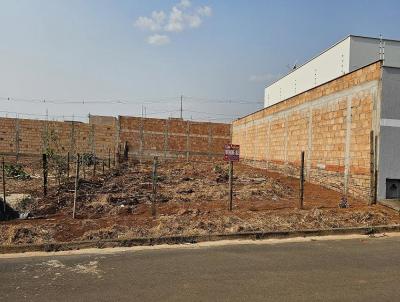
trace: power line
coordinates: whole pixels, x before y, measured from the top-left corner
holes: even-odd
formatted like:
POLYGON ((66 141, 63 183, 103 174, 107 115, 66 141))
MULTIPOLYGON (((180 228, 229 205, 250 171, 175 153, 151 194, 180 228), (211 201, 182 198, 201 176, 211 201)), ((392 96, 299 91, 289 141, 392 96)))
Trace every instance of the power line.
MULTIPOLYGON (((261 103, 239 100, 223 100, 200 98, 188 96, 180 95, 180 97, 161 97, 156 101, 150 101, 150 100, 142 102, 142 117, 152 116, 162 114, 180 112, 180 118, 183 119, 183 112, 202 114, 200 115, 208 115, 205 118, 217 120, 217 119, 222 120, 234 119, 239 117, 242 115, 231 115, 223 113, 210 112, 190 110, 183 110, 183 101, 193 103, 216 103, 221 104, 225 103, 234 104, 239 104, 236 102, 240 102, 244 104, 259 104, 261 103), (180 98, 180 108, 177 110, 155 111, 147 113, 147 108, 143 104, 159 103, 164 102, 166 105, 172 102, 176 103, 180 98)), ((0 100, 12 102, 21 102, 49 104, 110 104, 135 105, 132 103, 128 103, 125 101, 120 100, 98 101, 89 101, 63 100, 29 99, 6 97, 0 97, 0 100)), ((37 114, 6 111, 0 111, 0 113, 13 114, 24 116, 39 117, 41 118, 49 116, 47 115, 37 114)), ((89 116, 82 116, 74 115, 70 116, 60 115, 53 115, 49 118, 63 119, 68 118, 81 118, 85 119, 89 116)), ((136 105, 140 105, 140 103, 136 103, 136 105)))
MULTIPOLYGON (((164 103, 172 103, 179 99, 179 97, 160 97, 156 100, 152 98, 153 99, 138 99, 129 101, 120 99, 121 100, 84 100, 86 99, 78 100, 74 99, 68 100, 54 100, 43 98, 42 99, 34 98, 30 99, 0 96, 0 99, 4 101, 17 102, 34 103, 41 104, 55 104, 59 105, 66 104, 87 105, 96 104, 113 104, 126 105, 141 104, 164 103)), ((182 104, 183 99, 188 102, 192 102, 228 104, 256 104, 260 105, 263 104, 263 101, 250 101, 244 100, 222 99, 212 99, 195 97, 189 96, 185 96, 181 95, 180 98, 182 104)))
MULTIPOLYGON (((52 104, 79 104, 77 105, 84 104, 82 105, 89 104, 87 105, 96 104, 115 104, 128 105, 150 103, 160 103, 164 102, 168 100, 172 101, 172 97, 162 97, 156 101, 155 100, 141 99, 135 100, 131 102, 124 100, 84 100, 86 99, 78 100, 60 100, 38 99, 33 98, 31 99, 20 98, 8 97, 0 96, 0 99, 4 101, 17 102, 35 103, 52 104)), ((177 98, 173 97, 175 99, 177 98)))
POLYGON ((35 116, 44 117, 52 117, 56 118, 69 117, 88 118, 88 116, 72 115, 54 115, 42 114, 24 113, 20 112, 6 111, 0 111, 0 113, 3 113, 17 115, 35 116))
MULTIPOLYGON (((87 115, 88 116, 76 115, 57 115, 41 114, 27 113, 23 112, 7 111, 2 110, 0 113, 12 115, 13 115, 17 116, 15 117, 24 116, 38 117, 54 119, 53 118, 59 119, 74 118, 80 118, 85 119, 89 118, 91 114, 87 115)), ((231 115, 219 113, 204 112, 198 111, 186 110, 182 110, 182 112, 205 114, 209 115, 206 117, 215 116, 221 116, 214 119, 229 119, 237 117, 239 115, 231 115)), ((181 112, 181 110, 176 110, 156 111, 143 113, 145 112, 145 107, 143 107, 144 112, 142 113, 147 116, 151 116, 161 114, 173 113, 177 112, 181 112)))
POLYGON ((34 119, 44 120, 61 121, 68 121, 70 120, 75 121, 79 121, 86 120, 90 117, 88 116, 72 115, 56 115, 40 114, 26 113, 20 112, 4 111, 0 111, 0 115, 1 114, 7 118, 15 118, 19 119, 23 118, 34 119))
POLYGON ((189 96, 185 96, 185 98, 188 98, 194 100, 203 102, 216 103, 220 103, 239 104, 263 104, 264 102, 263 100, 261 101, 240 100, 230 99, 214 99, 195 97, 189 96))
POLYGON ((168 113, 179 112, 179 110, 170 110, 168 111, 161 111, 151 112, 146 115, 149 115, 163 114, 168 113))
POLYGON ((187 112, 195 113, 204 114, 208 114, 218 116, 222 116, 233 117, 242 116, 240 115, 232 115, 220 113, 214 113, 206 112, 198 111, 188 110, 184 110, 187 112))

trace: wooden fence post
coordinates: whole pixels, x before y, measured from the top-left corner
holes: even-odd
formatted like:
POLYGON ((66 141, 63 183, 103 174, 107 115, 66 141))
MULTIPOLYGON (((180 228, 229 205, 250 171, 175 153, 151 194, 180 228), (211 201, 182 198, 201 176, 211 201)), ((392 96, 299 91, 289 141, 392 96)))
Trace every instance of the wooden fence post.
POLYGON ((151 210, 153 218, 157 217, 156 216, 156 203, 157 185, 157 157, 154 157, 153 165, 152 180, 152 205, 151 210))
POLYGON ((79 182, 79 176, 80 160, 80 156, 78 152, 77 157, 76 163, 75 180, 74 198, 73 203, 73 219, 75 219, 76 207, 77 194, 78 190, 79 182))
POLYGON ((70 173, 70 152, 68 152, 67 155, 67 179, 69 179, 70 173))
POLYGON ((378 197, 377 193, 378 183, 378 136, 375 136, 375 142, 374 140, 375 147, 375 151, 374 168, 375 166, 374 173, 374 202, 376 205, 378 197))
POLYGON ((375 169, 374 164, 375 160, 374 157, 374 131, 371 131, 370 134, 370 199, 368 204, 370 205, 374 204, 375 199, 374 195, 375 191, 374 182, 375 184, 375 176, 374 169, 375 169))
POLYGON ((83 173, 83 179, 86 179, 86 168, 85 170, 86 166, 86 161, 85 156, 82 156, 81 158, 81 162, 83 173))
POLYGON ((127 140, 124 144, 124 161, 128 161, 129 157, 128 159, 129 155, 129 148, 127 140))
POLYGON ((96 170, 97 160, 95 155, 93 165, 93 177, 97 176, 96 175, 96 170))
POLYGON ((305 153, 303 150, 301 153, 301 159, 300 176, 300 189, 299 204, 299 208, 302 209, 303 209, 304 197, 304 165, 305 153))
POLYGON ((108 150, 108 169, 112 168, 111 167, 111 156, 110 152, 111 152, 109 148, 108 150))
POLYGON ((102 163, 102 173, 104 176, 105 172, 105 162, 103 158, 102 163))
POLYGON ((48 176, 48 169, 47 154, 42 154, 43 173, 43 195, 46 196, 47 196, 47 192, 48 176))
POLYGON ((229 211, 232 211, 233 207, 233 161, 229 161, 229 211))
MULTIPOLYGON (((114 154, 113 163, 114 168, 118 168, 119 166, 119 151, 116 152, 114 150, 114 154)), ((119 146, 118 149, 119 150, 119 146)))
POLYGON ((2 161, 2 179, 3 197, 3 213, 5 217, 6 215, 6 189, 5 172, 5 161, 3 156, 2 161))

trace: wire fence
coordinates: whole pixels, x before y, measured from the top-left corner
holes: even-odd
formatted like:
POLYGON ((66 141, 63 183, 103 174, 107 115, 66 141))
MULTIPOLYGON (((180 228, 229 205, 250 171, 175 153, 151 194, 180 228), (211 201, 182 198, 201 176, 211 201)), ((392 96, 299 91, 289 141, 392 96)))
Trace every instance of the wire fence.
MULTIPOLYGON (((8 219, 17 218, 18 214, 12 207, 12 200, 9 200, 9 194, 17 194, 29 193, 33 195, 37 198, 46 198, 51 190, 51 197, 58 196, 63 187, 77 180, 78 185, 83 180, 105 175, 114 169, 118 164, 115 159, 110 156, 106 157, 99 157, 91 153, 79 154, 72 154, 68 153, 63 155, 53 154, 31 155, 21 157, 6 155, 1 156, 1 169, 2 189, 0 211, 0 219, 6 220, 8 219)), ((78 190, 79 186, 75 189, 78 190)))
MULTIPOLYGON (((28 157, 22 157, 17 160, 11 156, 3 156, 1 164, 2 174, 2 200, 0 208, 0 219, 27 218, 36 218, 47 217, 60 211, 67 210, 73 218, 88 217, 89 214, 82 214, 82 205, 90 205, 92 197, 98 197, 103 194, 116 195, 111 203, 130 206, 140 201, 151 205, 152 216, 157 214, 157 205, 171 200, 188 202, 197 201, 227 200, 227 209, 232 210, 232 204, 229 205, 229 195, 233 200, 233 210, 248 207, 250 202, 254 202, 250 209, 262 208, 272 210, 302 208, 316 205, 322 207, 337 207, 343 200, 340 194, 308 184, 304 185, 304 173, 297 178, 272 175, 271 171, 255 169, 245 165, 236 165, 239 169, 231 172, 228 163, 221 160, 189 160, 177 159, 170 160, 159 157, 148 159, 129 158, 129 154, 119 154, 115 158, 110 156, 100 157, 90 153, 80 154, 61 154, 45 154, 28 157), (37 200, 16 211, 11 197, 16 194, 33 196, 37 200), (185 164, 189 166, 184 170, 176 168, 185 164), (123 197, 117 197, 124 192, 130 193, 123 197), (334 203, 326 200, 335 198, 334 203), (167 196, 176 195, 172 199, 167 196), (190 197, 194 192, 196 197, 190 197), (232 187, 232 193, 228 192, 232 187)), ((25 196, 18 196, 20 202, 25 196)))

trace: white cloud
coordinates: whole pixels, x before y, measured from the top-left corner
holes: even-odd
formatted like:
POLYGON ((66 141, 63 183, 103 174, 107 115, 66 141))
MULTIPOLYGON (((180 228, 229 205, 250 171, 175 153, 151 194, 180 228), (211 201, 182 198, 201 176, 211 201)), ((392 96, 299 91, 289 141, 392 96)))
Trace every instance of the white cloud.
POLYGON ((180 7, 184 9, 189 7, 191 6, 191 2, 188 0, 181 0, 179 4, 177 5, 180 7))
POLYGON ((156 46, 163 45, 170 43, 170 39, 167 35, 163 35, 155 34, 153 35, 152 35, 147 38, 147 42, 152 45, 158 45, 156 46))
POLYGON ((178 32, 183 31, 184 27, 185 27, 184 20, 184 16, 182 11, 176 7, 173 7, 171 12, 170 13, 169 20, 165 27, 164 26, 165 31, 172 32, 178 32))
POLYGON ((188 15, 187 14, 186 19, 188 23, 188 26, 192 28, 196 28, 200 26, 202 22, 202 19, 197 15, 188 15))
POLYGON ((158 11, 153 11, 151 15, 151 18, 147 17, 141 16, 136 20, 135 25, 135 26, 144 30, 157 31, 161 30, 162 29, 162 25, 166 17, 166 14, 162 11, 156 12, 158 11))
POLYGON ((156 23, 151 18, 145 17, 140 17, 136 20, 135 25, 135 26, 144 30, 156 31, 160 29, 160 26, 156 23))
POLYGON ((207 6, 202 6, 204 7, 200 7, 197 9, 197 13, 201 16, 203 16, 210 17, 212 15, 212 11, 211 7, 207 6))
POLYGON ((172 8, 167 14, 165 11, 153 11, 150 16, 142 16, 138 17, 134 24, 138 28, 143 30, 158 33, 149 36, 147 40, 149 44, 158 45, 166 44, 170 42, 169 36, 160 33, 166 32, 171 33, 178 33, 188 29, 192 29, 200 27, 202 25, 204 18, 212 16, 212 9, 208 6, 204 6, 195 8, 191 8, 191 4, 190 0, 182 0, 172 8))
POLYGON ((260 74, 258 75, 252 75, 249 77, 249 81, 252 82, 259 82, 268 83, 273 81, 278 78, 278 76, 271 74, 260 74))
POLYGON ((152 17, 154 21, 158 24, 162 24, 164 21, 166 17, 166 15, 164 11, 158 11, 160 12, 154 11, 152 13, 152 17))

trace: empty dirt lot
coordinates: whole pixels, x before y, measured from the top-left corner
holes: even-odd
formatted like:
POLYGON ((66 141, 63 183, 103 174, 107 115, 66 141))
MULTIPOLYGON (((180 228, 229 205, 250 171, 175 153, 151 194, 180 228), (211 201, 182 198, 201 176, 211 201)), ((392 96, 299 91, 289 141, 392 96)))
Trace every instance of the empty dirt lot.
POLYGON ((368 206, 366 201, 349 199, 350 208, 342 209, 338 207, 341 197, 339 193, 309 183, 305 183, 305 209, 297 209, 299 180, 263 170, 257 169, 240 164, 235 164, 234 179, 234 205, 232 213, 227 210, 228 192, 227 170, 229 166, 224 162, 195 162, 191 163, 170 161, 158 163, 157 212, 156 219, 151 214, 152 182, 152 162, 123 164, 117 169, 108 170, 103 174, 100 167, 96 176, 89 176, 90 172, 86 171, 86 179, 81 180, 77 201, 77 218, 72 220, 72 208, 74 189, 74 180, 72 176, 59 187, 55 179, 51 179, 48 197, 42 198, 42 179, 35 176, 41 170, 37 167, 35 172, 27 166, 25 170, 33 176, 27 180, 7 178, 7 194, 22 193, 30 195, 31 199, 24 202, 24 211, 29 211, 33 219, 0 222, 0 244, 7 245, 105 239, 183 235, 261 231, 269 231, 383 225, 400 223, 399 214, 380 205, 368 206))

